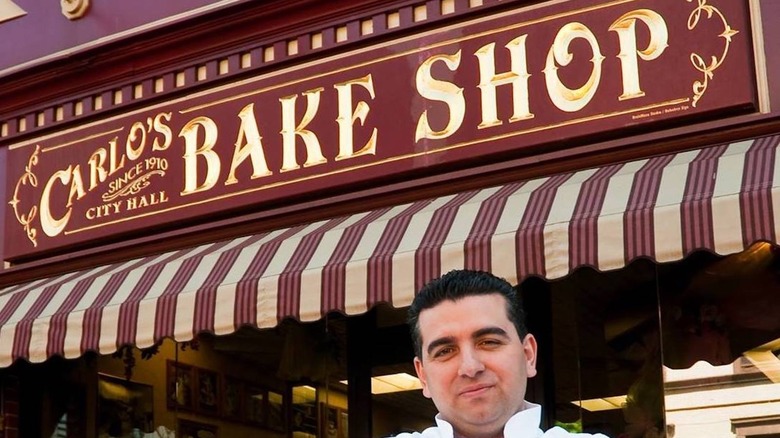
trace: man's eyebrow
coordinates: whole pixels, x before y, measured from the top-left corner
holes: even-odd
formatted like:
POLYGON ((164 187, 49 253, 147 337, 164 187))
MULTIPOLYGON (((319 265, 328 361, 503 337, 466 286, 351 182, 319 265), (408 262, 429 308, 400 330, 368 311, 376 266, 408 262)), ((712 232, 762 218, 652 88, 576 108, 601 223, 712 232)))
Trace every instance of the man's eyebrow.
POLYGON ((493 326, 489 326, 475 331, 472 335, 472 339, 477 339, 489 335, 497 335, 502 337, 509 338, 509 334, 503 329, 499 327, 493 326))
POLYGON ((454 337, 443 337, 434 340, 429 344, 426 351, 429 356, 434 350, 440 346, 454 343, 454 337))

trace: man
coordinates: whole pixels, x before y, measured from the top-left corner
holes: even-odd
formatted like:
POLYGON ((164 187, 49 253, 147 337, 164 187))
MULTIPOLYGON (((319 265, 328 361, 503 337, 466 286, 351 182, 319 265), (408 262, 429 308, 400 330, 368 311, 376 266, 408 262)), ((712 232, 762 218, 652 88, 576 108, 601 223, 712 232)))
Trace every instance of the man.
POLYGON ((571 434, 558 426, 543 433, 539 427, 541 416, 541 407, 524 400, 528 378, 536 374, 537 341, 525 328, 524 317, 516 291, 508 282, 485 272, 458 270, 449 273, 423 287, 416 296, 409 310, 408 320, 416 354, 414 365, 422 384, 424 396, 432 399, 439 412, 435 419, 438 427, 431 427, 420 433, 401 433, 397 438, 505 438, 546 437, 550 438, 574 436, 607 438, 603 435, 571 434))

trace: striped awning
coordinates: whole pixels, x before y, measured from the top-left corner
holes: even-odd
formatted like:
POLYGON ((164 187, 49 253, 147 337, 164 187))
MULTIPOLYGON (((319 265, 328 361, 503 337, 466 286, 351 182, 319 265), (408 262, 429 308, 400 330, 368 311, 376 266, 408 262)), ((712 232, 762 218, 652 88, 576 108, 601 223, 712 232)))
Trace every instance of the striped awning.
POLYGON ((642 256, 662 262, 678 260, 701 248, 721 254, 737 253, 757 241, 775 242, 779 219, 774 213, 780 175, 777 152, 780 136, 773 136, 450 195, 292 227, 113 264, 9 287, 0 291, 0 367, 21 357, 37 363, 57 354, 71 359, 91 350, 107 354, 128 343, 145 348, 168 336, 182 342, 202 331, 225 335, 244 325, 270 328, 286 317, 315 321, 331 310, 358 315, 381 301, 404 307, 410 303, 415 290, 426 281, 452 269, 462 267, 489 270, 515 283, 532 274, 554 280, 583 265, 606 271, 619 268, 642 256))

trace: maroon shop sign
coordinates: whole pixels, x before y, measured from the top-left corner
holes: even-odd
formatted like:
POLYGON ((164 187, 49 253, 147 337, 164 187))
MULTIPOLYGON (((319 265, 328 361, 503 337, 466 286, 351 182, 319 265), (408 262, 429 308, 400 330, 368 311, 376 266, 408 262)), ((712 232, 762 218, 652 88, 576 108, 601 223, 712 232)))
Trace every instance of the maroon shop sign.
POLYGON ((483 162, 538 152, 540 148, 565 147, 565 141, 632 127, 634 131, 651 129, 661 122, 720 117, 738 111, 755 111, 756 91, 747 0, 624 0, 607 2, 573 1, 498 14, 308 62, 128 113, 9 146, 7 160, 7 212, 4 238, 6 258, 11 259, 150 227, 207 217, 215 212, 252 208, 325 189, 347 191, 358 182, 364 185, 447 166, 466 166, 476 158, 483 162))

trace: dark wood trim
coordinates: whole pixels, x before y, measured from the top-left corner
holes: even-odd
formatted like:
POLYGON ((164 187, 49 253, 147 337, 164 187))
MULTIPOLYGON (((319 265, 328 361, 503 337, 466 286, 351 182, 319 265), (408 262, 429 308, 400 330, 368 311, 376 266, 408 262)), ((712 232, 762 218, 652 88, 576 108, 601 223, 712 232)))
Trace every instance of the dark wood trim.
POLYGON ((372 311, 363 315, 347 318, 347 372, 349 379, 349 384, 347 390, 349 411, 348 436, 357 436, 364 437, 371 436, 373 427, 372 416, 372 399, 371 388, 372 364, 371 349, 366 347, 371 345, 376 334, 376 313, 372 311))

